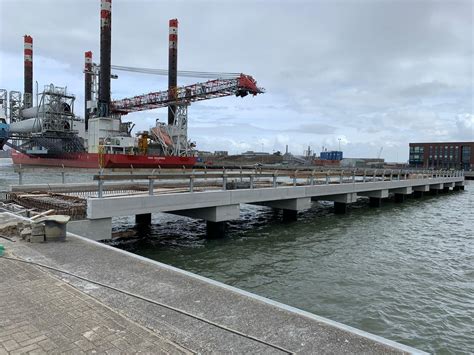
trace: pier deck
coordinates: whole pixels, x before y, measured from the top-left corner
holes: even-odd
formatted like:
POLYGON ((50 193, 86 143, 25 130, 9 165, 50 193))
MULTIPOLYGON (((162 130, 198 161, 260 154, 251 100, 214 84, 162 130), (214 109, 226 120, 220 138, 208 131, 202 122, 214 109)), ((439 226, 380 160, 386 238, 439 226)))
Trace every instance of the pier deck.
POLYGON ((86 239, 69 235, 67 242, 32 244, 4 241, 6 246, 16 257, 37 262, 71 272, 82 277, 142 296, 186 312, 196 318, 164 307, 63 274, 55 274, 70 285, 94 298, 111 309, 119 312, 130 320, 148 328, 173 344, 177 344, 194 352, 207 353, 286 353, 276 348, 286 349, 290 353, 384 354, 423 353, 414 349, 385 339, 243 291, 200 276, 86 239))
POLYGON ((435 193, 464 189, 464 174, 460 171, 411 171, 393 170, 352 171, 348 170, 312 171, 294 171, 279 175, 275 172, 241 171, 230 172, 215 172, 147 174, 118 174, 106 175, 100 174, 93 177, 98 182, 68 184, 11 185, 10 199, 25 206, 37 207, 45 202, 40 200, 36 205, 35 192, 50 202, 54 193, 56 200, 62 194, 68 198, 69 204, 75 200, 79 206, 81 198, 84 206, 71 217, 81 216, 82 220, 70 222, 68 226, 70 232, 77 233, 95 240, 110 239, 112 230, 112 217, 136 215, 137 223, 150 224, 152 213, 170 213, 207 221, 207 237, 219 237, 225 234, 225 222, 240 218, 240 204, 251 204, 265 206, 283 211, 283 219, 296 220, 297 212, 310 208, 312 201, 333 201, 335 213, 345 213, 348 206, 360 197, 369 198, 371 207, 379 207, 382 200, 394 195, 396 202, 403 202, 407 196, 413 194, 417 198, 428 192, 435 193))

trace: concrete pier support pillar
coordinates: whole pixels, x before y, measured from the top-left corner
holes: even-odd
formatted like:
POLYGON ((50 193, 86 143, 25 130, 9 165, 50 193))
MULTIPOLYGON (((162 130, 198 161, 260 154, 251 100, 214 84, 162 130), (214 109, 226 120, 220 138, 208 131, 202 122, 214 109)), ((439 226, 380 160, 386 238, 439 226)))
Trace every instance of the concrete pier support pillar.
POLYGON ((395 198, 395 202, 400 203, 405 201, 407 195, 403 194, 396 193, 394 196, 395 198))
POLYGON ((286 222, 290 222, 297 221, 297 215, 298 211, 294 210, 283 210, 283 221, 286 222))
POLYGON ((382 198, 373 197, 369 197, 369 206, 372 207, 381 207, 382 202, 382 198))
POLYGON ((218 222, 206 221, 206 237, 209 239, 216 239, 225 237, 226 227, 226 222, 222 221, 223 222, 218 222))
POLYGON ((450 191, 450 190, 449 186, 444 186, 443 188, 443 192, 446 193, 450 191))
POLYGON ((334 202, 334 210, 335 214, 345 214, 347 211, 347 203, 339 202, 334 202))
POLYGON ((424 191, 415 190, 414 192, 414 196, 415 198, 419 198, 423 197, 424 193, 424 191))
POLYGON ((434 184, 429 186, 430 190, 430 194, 433 195, 438 195, 440 190, 443 190, 444 186, 444 184, 442 183, 438 184, 434 184))
POLYGON ((152 215, 151 213, 146 213, 148 214, 139 214, 135 216, 135 221, 137 225, 143 225, 141 226, 147 225, 151 225, 152 215))

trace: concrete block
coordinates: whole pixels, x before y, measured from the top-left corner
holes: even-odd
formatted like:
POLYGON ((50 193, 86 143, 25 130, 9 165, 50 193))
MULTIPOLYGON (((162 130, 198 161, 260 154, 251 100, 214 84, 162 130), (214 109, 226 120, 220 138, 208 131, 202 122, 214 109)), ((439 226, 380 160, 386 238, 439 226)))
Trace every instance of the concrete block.
POLYGON ((323 196, 318 196, 311 199, 313 200, 334 201, 334 202, 346 204, 348 203, 352 203, 357 201, 357 193, 348 193, 346 194, 342 194, 323 196))
POLYGON ((428 185, 422 185, 420 186, 414 186, 412 187, 413 191, 418 192, 416 191, 421 192, 429 192, 430 188, 430 186, 428 185))
POLYGON ((365 197, 381 199, 382 198, 388 198, 389 196, 389 190, 376 190, 378 191, 374 191, 360 192, 356 194, 360 196, 365 196, 365 197))
POLYGON ((40 243, 45 242, 45 238, 44 235, 32 235, 28 237, 28 241, 32 243, 40 243))
POLYGON ((45 235, 46 241, 64 241, 66 238, 66 225, 64 224, 57 223, 53 221, 46 221, 45 224, 45 235))
POLYGON ((31 227, 31 234, 34 235, 40 235, 44 236, 45 232, 45 228, 44 224, 32 224, 31 227))
POLYGON ((112 218, 104 218, 100 219, 89 220, 89 219, 74 221, 70 221, 67 225, 67 231, 90 239, 98 241, 98 240, 111 239, 112 229, 112 218))
POLYGON ((210 222, 220 222, 238 219, 240 218, 240 205, 228 205, 212 207, 192 209, 188 210, 176 211, 171 212, 171 213, 189 217, 199 219, 203 219, 210 222))
POLYGON ((20 237, 23 239, 29 238, 31 235, 31 228, 27 227, 27 228, 22 229, 20 233, 20 237))
POLYGON ((404 195, 412 194, 413 190, 412 191, 412 187, 401 187, 403 188, 390 189, 390 192, 395 194, 404 195))
POLYGON ((311 198, 301 198, 289 199, 273 201, 258 203, 256 204, 278 209, 287 210, 298 211, 305 210, 311 208, 311 198))

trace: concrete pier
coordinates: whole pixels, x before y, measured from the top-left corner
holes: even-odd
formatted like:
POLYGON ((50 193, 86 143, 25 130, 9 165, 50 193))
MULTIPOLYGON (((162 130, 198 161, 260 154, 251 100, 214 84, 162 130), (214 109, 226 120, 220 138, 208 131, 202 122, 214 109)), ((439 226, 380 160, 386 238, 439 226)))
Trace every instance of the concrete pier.
MULTIPOLYGON (((91 221, 118 216, 143 214, 147 213, 164 212, 202 219, 211 222, 223 222, 239 218, 241 204, 256 204, 283 210, 285 219, 294 219, 297 211, 301 211, 311 207, 311 201, 334 201, 334 213, 346 213, 348 204, 356 202, 359 196, 372 198, 372 204, 380 205, 380 200, 394 193, 396 201, 403 202, 407 196, 416 191, 432 191, 436 193, 444 188, 444 184, 463 186, 464 177, 451 177, 399 180, 296 186, 268 187, 261 188, 172 193, 160 195, 134 195, 99 198, 91 198, 87 200, 87 217, 91 221)), ((110 234, 103 237, 110 238, 110 234)))

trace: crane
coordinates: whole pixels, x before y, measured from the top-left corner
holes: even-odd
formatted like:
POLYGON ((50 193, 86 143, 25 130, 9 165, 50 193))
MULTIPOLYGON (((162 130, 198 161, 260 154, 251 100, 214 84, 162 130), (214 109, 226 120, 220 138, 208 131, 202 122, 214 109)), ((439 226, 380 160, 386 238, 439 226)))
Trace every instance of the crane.
MULTIPOLYGON (((172 105, 183 104, 221 97, 234 95, 238 97, 244 97, 250 94, 254 96, 266 92, 263 88, 257 86, 257 83, 252 76, 240 73, 222 73, 184 71, 178 72, 178 76, 197 77, 203 78, 210 77, 217 77, 216 79, 185 86, 177 87, 173 90, 164 90, 122 99, 112 101, 110 105, 110 111, 113 113, 124 114, 146 110, 166 107, 172 105)), ((118 66, 112 65, 112 69, 140 73, 158 75, 168 75, 168 71, 163 69, 153 69, 141 68, 118 66)))

